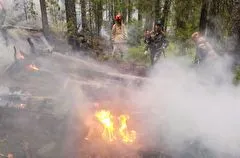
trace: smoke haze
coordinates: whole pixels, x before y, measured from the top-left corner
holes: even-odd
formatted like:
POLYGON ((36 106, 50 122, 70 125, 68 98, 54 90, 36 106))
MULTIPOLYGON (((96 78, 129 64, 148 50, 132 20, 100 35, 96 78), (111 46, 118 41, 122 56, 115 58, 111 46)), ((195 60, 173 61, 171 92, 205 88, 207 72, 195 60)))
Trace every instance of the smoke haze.
POLYGON ((199 140, 206 146, 217 153, 224 152, 239 155, 239 144, 240 138, 239 134, 240 130, 240 124, 238 123, 240 110, 239 104, 240 100, 239 96, 240 92, 238 87, 233 86, 232 81, 233 74, 231 72, 231 58, 227 56, 194 69, 189 66, 187 59, 175 58, 167 59, 158 64, 151 73, 151 80, 150 84, 144 86, 139 94, 134 100, 138 100, 137 104, 150 112, 147 119, 148 119, 149 126, 156 125, 155 132, 160 132, 154 136, 158 136, 155 140, 166 143, 171 150, 180 151, 186 146, 186 142, 192 142, 195 140, 199 140))

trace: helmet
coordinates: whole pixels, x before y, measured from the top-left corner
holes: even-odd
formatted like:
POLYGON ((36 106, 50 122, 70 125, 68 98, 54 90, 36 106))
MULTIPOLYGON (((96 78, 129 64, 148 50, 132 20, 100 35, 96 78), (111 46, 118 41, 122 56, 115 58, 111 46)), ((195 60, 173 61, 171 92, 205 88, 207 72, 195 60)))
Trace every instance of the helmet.
POLYGON ((159 25, 159 26, 163 27, 163 24, 161 20, 157 20, 155 23, 155 25, 159 25))
POLYGON ((119 14, 115 16, 115 20, 118 21, 120 21, 122 18, 123 17, 119 14))

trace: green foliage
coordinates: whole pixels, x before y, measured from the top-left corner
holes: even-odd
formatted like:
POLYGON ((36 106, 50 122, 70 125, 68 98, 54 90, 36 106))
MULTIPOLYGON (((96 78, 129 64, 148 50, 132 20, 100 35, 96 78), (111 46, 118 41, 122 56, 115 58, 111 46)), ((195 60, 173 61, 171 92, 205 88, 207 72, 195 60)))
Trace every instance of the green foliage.
POLYGON ((142 64, 149 65, 150 63, 150 59, 149 55, 145 55, 144 52, 145 45, 142 44, 142 45, 135 47, 130 47, 128 50, 127 60, 137 62, 142 64))
POLYGON ((66 32, 67 28, 67 25, 65 21, 65 16, 66 14, 64 10, 61 10, 61 9, 57 1, 58 0, 46 0, 46 5, 49 15, 48 13, 49 18, 51 21, 51 26, 50 24, 51 31, 59 35, 60 36, 64 36, 62 35, 66 32))
POLYGON ((173 56, 177 55, 177 53, 178 47, 176 43, 172 42, 170 42, 166 50, 166 55, 169 56, 173 56))
POLYGON ((23 2, 23 7, 25 8, 23 8, 25 12, 26 16, 27 21, 28 19, 32 19, 36 20, 36 18, 38 14, 36 10, 36 7, 34 2, 32 1, 34 0, 28 0, 23 2))
POLYGON ((74 23, 74 19, 71 19, 67 22, 68 34, 69 35, 73 37, 77 37, 76 33, 77 31, 76 32, 76 27, 74 23))
POLYGON ((175 32, 175 42, 180 46, 179 49, 179 55, 185 55, 189 54, 189 49, 192 49, 193 46, 191 40, 191 34, 196 31, 198 31, 199 26, 199 22, 200 16, 201 5, 199 5, 201 1, 197 0, 191 0, 187 1, 175 0, 174 7, 174 19, 173 23, 175 32))
POLYGON ((47 8, 52 20, 55 25, 56 23, 57 25, 58 21, 62 21, 64 19, 63 16, 64 15, 66 14, 62 11, 61 10, 59 5, 57 1, 55 0, 47 0, 46 3, 47 8))
POLYGON ((142 23, 137 21, 138 20, 133 20, 128 26, 127 35, 128 33, 128 44, 131 46, 135 46, 140 45, 143 40, 143 35, 144 29, 143 31, 142 23))
POLYGON ((196 1, 195 0, 183 1, 176 0, 175 3, 174 7, 175 13, 175 21, 174 26, 175 24, 175 30, 176 36, 179 40, 183 41, 188 39, 194 31, 198 30, 199 25, 200 13, 201 5, 196 1))
POLYGON ((235 71, 235 75, 233 81, 233 82, 235 85, 239 85, 240 81, 240 66, 236 67, 235 71))
POLYGON ((51 31, 52 32, 53 32, 59 37, 64 37, 67 30, 67 25, 65 21, 60 21, 56 24, 49 25, 52 27, 50 27, 51 31))
POLYGON ((151 12, 153 12, 153 10, 152 10, 155 3, 154 4, 155 0, 136 0, 138 1, 134 1, 134 3, 136 7, 137 8, 143 13, 145 14, 151 12))

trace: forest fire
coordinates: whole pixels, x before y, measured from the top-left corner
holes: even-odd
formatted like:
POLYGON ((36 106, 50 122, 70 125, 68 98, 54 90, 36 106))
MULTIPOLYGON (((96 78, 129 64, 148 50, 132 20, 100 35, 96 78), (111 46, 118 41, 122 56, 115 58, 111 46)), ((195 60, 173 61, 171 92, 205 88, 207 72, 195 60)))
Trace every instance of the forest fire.
POLYGON ((35 64, 31 64, 27 66, 29 67, 28 68, 31 70, 35 71, 39 71, 39 68, 34 65, 35 64))
POLYGON ((113 116, 111 112, 107 110, 98 110, 100 111, 96 111, 95 116, 98 122, 99 123, 100 123, 102 127, 101 134, 102 139, 107 142, 119 141, 126 144, 130 144, 135 142, 136 138, 136 131, 132 130, 130 132, 127 125, 127 121, 131 118, 127 115, 121 115, 118 117, 113 116))

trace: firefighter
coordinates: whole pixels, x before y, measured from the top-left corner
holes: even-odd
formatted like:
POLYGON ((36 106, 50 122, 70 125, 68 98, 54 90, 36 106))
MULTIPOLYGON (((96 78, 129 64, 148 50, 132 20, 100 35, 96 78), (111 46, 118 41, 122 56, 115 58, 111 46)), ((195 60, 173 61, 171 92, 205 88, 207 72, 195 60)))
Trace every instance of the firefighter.
POLYGON ((123 23, 121 14, 117 14, 115 17, 115 23, 112 28, 112 39, 113 47, 112 56, 116 55, 114 54, 116 53, 120 53, 122 59, 124 53, 128 52, 127 51, 126 42, 127 37, 126 39, 125 25, 123 23))
POLYGON ((168 41, 166 39, 166 35, 164 31, 163 30, 163 25, 161 20, 159 20, 155 22, 154 26, 154 30, 150 32, 146 32, 145 35, 145 43, 147 44, 147 48, 149 48, 150 52, 151 65, 154 65, 158 58, 163 54, 165 58, 165 54, 164 50, 168 45, 168 41))
POLYGON ((213 59, 218 56, 217 55, 216 53, 210 44, 201 33, 197 32, 194 32, 192 35, 192 39, 196 45, 196 53, 194 61, 195 64, 199 64, 209 59, 213 59))

